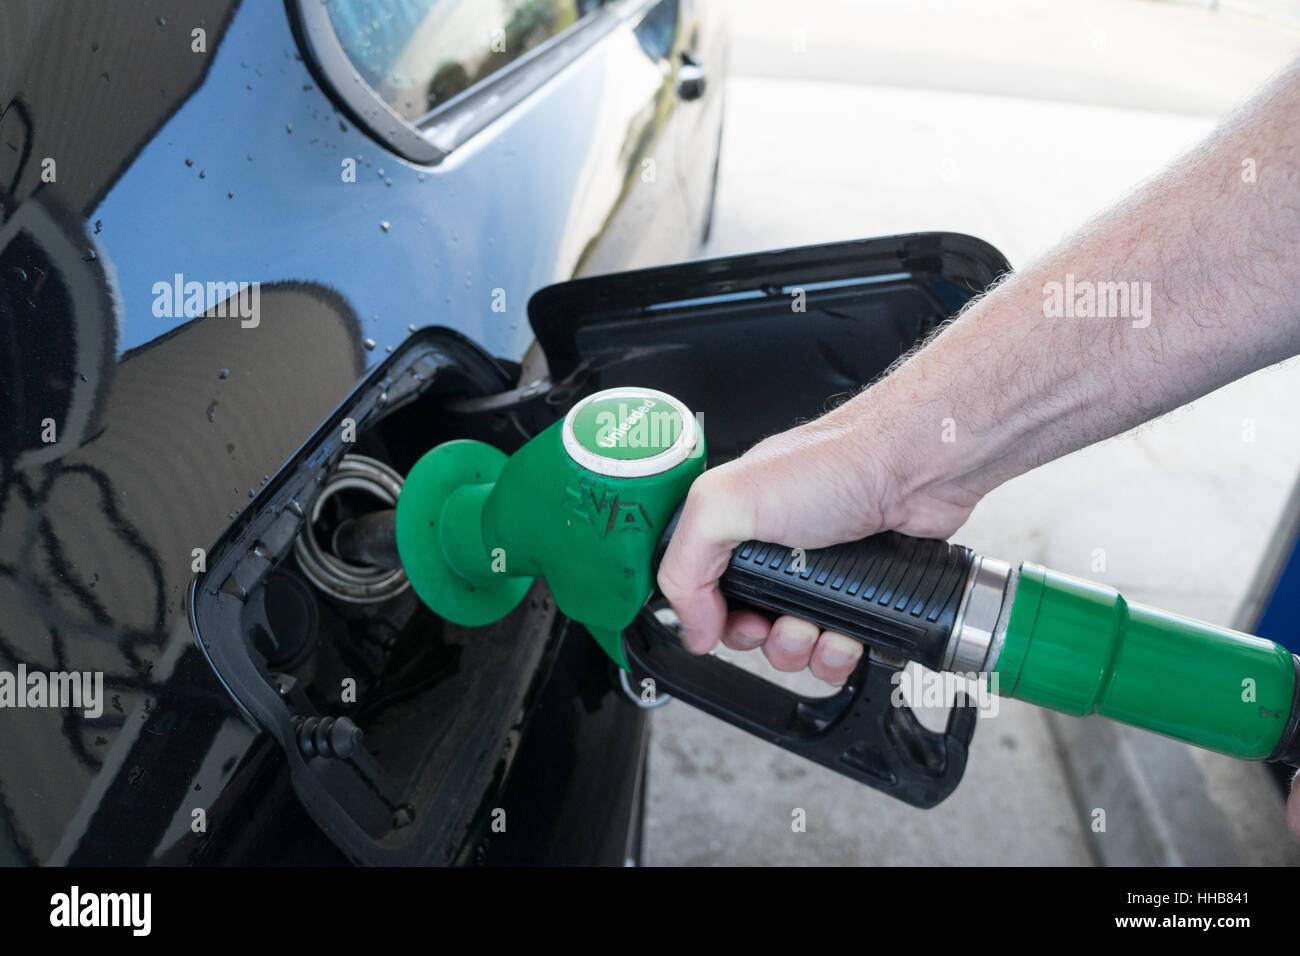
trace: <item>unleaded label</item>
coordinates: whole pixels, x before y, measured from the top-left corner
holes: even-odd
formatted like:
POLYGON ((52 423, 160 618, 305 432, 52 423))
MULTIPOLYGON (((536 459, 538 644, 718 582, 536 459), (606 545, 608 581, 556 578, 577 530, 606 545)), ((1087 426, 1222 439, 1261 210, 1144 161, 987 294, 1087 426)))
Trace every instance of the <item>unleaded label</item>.
POLYGON ((640 388, 617 388, 600 392, 582 401, 569 412, 564 425, 565 450, 580 464, 602 474, 632 477, 666 471, 687 458, 696 443, 697 425, 682 402, 662 392, 640 388))

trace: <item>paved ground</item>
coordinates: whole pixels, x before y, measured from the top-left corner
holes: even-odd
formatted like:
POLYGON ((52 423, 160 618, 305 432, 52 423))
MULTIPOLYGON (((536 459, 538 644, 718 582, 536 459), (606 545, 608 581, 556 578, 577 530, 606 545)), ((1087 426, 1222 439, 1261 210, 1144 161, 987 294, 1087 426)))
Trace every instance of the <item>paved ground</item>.
MULTIPOLYGON (((1208 132, 1214 121, 1300 47, 1300 34, 1271 22, 1165 3, 1079 0, 966 4, 747 0, 733 9, 734 44, 712 255, 926 229, 962 230, 990 240, 1019 266, 1208 132)), ((1071 800, 1051 723, 1031 707, 1004 701, 999 716, 980 721, 967 777, 954 797, 933 811, 916 811, 674 703, 654 715, 646 853, 650 864, 946 864, 1080 864, 1094 861, 1085 834, 1088 818, 1071 800), (794 808, 807 811, 807 833, 791 832, 794 808)), ((1253 376, 1143 429, 1042 468, 993 492, 956 539, 1007 559, 1029 559, 1110 582, 1138 600, 1230 623, 1300 466, 1300 365, 1291 364, 1253 376), (1106 572, 1090 569, 1097 548, 1105 550, 1106 572)), ((1219 809, 1242 824, 1255 862, 1294 859, 1272 796, 1247 766, 1199 758, 1219 809)))

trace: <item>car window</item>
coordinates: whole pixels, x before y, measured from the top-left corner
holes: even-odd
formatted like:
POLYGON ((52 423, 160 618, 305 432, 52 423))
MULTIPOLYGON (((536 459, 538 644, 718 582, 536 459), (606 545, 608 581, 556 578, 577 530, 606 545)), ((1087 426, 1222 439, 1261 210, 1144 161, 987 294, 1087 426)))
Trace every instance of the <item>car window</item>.
POLYGON ((402 117, 415 121, 564 30, 609 0, 327 0, 330 22, 346 54, 362 78, 402 117))

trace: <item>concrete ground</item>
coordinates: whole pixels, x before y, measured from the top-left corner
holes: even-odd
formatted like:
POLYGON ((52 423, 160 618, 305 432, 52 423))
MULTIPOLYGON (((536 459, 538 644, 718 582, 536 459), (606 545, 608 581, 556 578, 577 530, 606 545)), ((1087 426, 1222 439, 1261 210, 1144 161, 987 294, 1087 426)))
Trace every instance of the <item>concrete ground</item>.
MULTIPOLYGON (((1300 32, 1274 22, 1185 5, 1117 0, 1011 0, 978 4, 748 0, 732 8, 733 48, 715 225, 707 256, 902 232, 945 228, 981 236, 1020 266, 1208 133, 1219 118, 1300 48, 1300 32)), ((1070 734, 1036 708, 1010 701, 978 727, 966 777, 954 796, 933 811, 917 811, 676 703, 654 713, 646 839, 648 864, 1085 864, 1108 858, 1088 832, 1093 806, 1077 806, 1059 746, 1070 734), (806 811, 807 832, 792 831, 794 809, 806 811)), ((1132 599, 1231 624, 1300 466, 1300 366, 1293 361, 1250 377, 1148 426, 1041 468, 995 490, 954 540, 1010 560, 1028 559, 1115 585, 1132 599), (1092 569, 1101 548, 1106 570, 1092 569)), ((1293 862, 1299 858, 1281 823, 1279 802, 1255 767, 1188 751, 1182 759, 1201 774, 1223 840, 1236 839, 1245 862, 1293 862)), ((1115 841, 1151 820, 1114 820, 1115 841)), ((1197 827, 1175 813, 1158 827, 1197 827)), ((1202 857, 1168 853, 1165 862, 1198 862, 1202 857)))

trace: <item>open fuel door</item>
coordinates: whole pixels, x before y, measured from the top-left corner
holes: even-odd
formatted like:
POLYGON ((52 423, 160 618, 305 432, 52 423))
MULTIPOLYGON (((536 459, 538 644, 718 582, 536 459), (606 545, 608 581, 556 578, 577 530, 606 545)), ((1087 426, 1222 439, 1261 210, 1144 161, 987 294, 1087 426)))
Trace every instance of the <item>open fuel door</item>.
POLYGON ((1002 254, 982 240, 956 233, 920 233, 771 251, 573 280, 539 290, 529 302, 529 319, 549 364, 553 384, 550 401, 564 403, 599 389, 628 384, 652 387, 679 397, 690 408, 705 415, 711 463, 734 457, 763 437, 820 414, 836 396, 855 392, 875 379, 898 358, 1011 268, 1002 254))
MULTIPOLYGON (((576 280, 542 289, 529 302, 530 320, 550 364, 552 386, 545 400, 561 408, 596 390, 620 386, 650 387, 676 397, 703 420, 711 465, 736 456, 763 437, 820 414, 837 398, 858 391, 1010 269, 1006 259, 988 243, 957 233, 924 233, 797 248, 576 280)), ((941 664, 931 645, 941 647, 955 622, 972 558, 965 548, 887 533, 846 548, 808 552, 806 570, 789 565, 790 549, 751 541, 740 547, 724 577, 724 590, 759 608, 789 607, 772 596, 795 587, 791 574, 813 579, 795 590, 850 595, 889 603, 890 613, 872 604, 869 649, 845 685, 829 697, 804 697, 712 655, 698 657, 683 650, 665 602, 657 594, 622 633, 622 651, 633 685, 677 697, 746 731, 917 807, 932 807, 952 793, 963 775, 977 710, 959 693, 942 731, 925 728, 908 706, 894 706, 892 692, 908 657, 934 669, 941 664), (747 587, 727 586, 728 576, 743 573, 747 587)))

